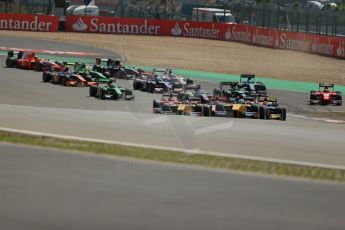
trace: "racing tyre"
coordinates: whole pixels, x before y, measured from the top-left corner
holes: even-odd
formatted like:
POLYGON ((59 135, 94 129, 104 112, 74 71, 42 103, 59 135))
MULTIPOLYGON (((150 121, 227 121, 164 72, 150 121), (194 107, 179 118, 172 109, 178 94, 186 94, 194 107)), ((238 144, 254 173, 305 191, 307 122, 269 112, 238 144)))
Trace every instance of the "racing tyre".
POLYGON ((192 79, 188 78, 186 80, 186 84, 189 85, 193 84, 194 83, 192 79))
POLYGON ((91 76, 89 75, 87 75, 83 78, 88 82, 92 82, 93 80, 91 76))
POLYGON ((160 108, 161 106, 160 100, 155 99, 154 101, 153 99, 153 108, 160 108))
POLYGON ((91 97, 95 97, 97 93, 97 88, 96 87, 92 87, 92 85, 89 89, 89 94, 91 97))
POLYGON ((219 89, 214 89, 213 92, 213 96, 221 96, 221 90, 219 89))
POLYGON ((13 59, 9 58, 7 58, 6 61, 6 67, 10 68, 15 66, 15 61, 13 59))
POLYGON ((202 106, 202 107, 203 113, 202 111, 203 115, 204 116, 210 116, 211 110, 210 106, 205 104, 205 105, 202 106))
POLYGON ((259 117, 259 105, 255 104, 254 103, 251 107, 251 112, 255 112, 258 116, 254 117, 258 119, 259 117))
POLYGON ((203 108, 202 104, 197 104, 194 108, 194 112, 199 113, 201 116, 202 114, 203 108))
POLYGON ((284 106, 282 109, 282 120, 285 121, 286 119, 286 109, 284 106))
POLYGON ((231 90, 227 89, 229 90, 223 90, 223 95, 227 97, 232 97, 233 94, 231 90))
POLYGON ((266 107, 264 106, 260 106, 259 109, 259 119, 266 119, 266 107))
POLYGON ((122 98, 123 98, 124 94, 125 93, 120 94, 114 93, 113 96, 114 100, 118 100, 122 98))
POLYGON ((51 75, 48 73, 44 72, 42 75, 42 78, 43 82, 50 82, 51 80, 51 75))
POLYGON ((61 83, 63 86, 67 86, 67 82, 66 84, 67 80, 66 77, 64 77, 61 79, 61 83))
POLYGON ((35 65, 35 70, 37 71, 41 71, 42 69, 42 64, 40 62, 36 62, 35 65))
POLYGON ((134 81, 133 84, 133 89, 135 90, 139 90, 140 88, 140 82, 134 81))
POLYGON ((106 99, 105 94, 106 93, 102 90, 100 90, 100 95, 99 96, 101 100, 105 100, 106 99))
POLYGON ((153 93, 154 91, 154 87, 151 83, 148 87, 150 93, 153 93))

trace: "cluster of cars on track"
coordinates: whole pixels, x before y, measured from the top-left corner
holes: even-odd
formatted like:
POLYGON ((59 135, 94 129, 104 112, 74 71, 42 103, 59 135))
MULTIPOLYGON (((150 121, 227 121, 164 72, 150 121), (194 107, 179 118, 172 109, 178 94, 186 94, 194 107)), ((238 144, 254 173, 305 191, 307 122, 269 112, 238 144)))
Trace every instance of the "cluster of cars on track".
POLYGON ((131 90, 117 85, 114 81, 116 77, 121 75, 120 73, 125 72, 125 69, 120 68, 118 61, 114 61, 110 59, 103 59, 97 58, 94 67, 84 65, 86 64, 74 62, 75 63, 53 61, 41 59, 31 52, 29 53, 9 51, 6 61, 6 67, 15 67, 25 69, 30 69, 39 71, 43 71, 42 76, 42 81, 65 86, 85 86, 89 87, 89 94, 90 96, 102 99, 113 99, 117 100, 121 99, 130 100, 134 100, 135 98, 131 90), (102 66, 102 61, 106 61, 107 63, 106 67, 102 66))
POLYGON ((277 98, 268 96, 266 86, 261 82, 255 82, 255 75, 243 74, 238 82, 220 82, 219 87, 214 89, 212 94, 206 91, 202 90, 200 85, 194 84, 192 80, 186 81, 182 89, 177 92, 171 91, 163 94, 161 100, 153 100, 153 109, 154 113, 201 116, 231 117, 242 118, 269 119, 286 120, 286 107, 278 105, 277 98))
MULTIPOLYGON (((201 85, 195 84, 193 80, 184 78, 173 73, 172 69, 154 69, 151 71, 145 71, 140 69, 128 68, 122 66, 119 60, 114 60, 107 58, 96 58, 94 66, 86 66, 85 64, 76 62, 72 63, 40 59, 33 53, 9 51, 6 60, 6 66, 9 68, 14 67, 39 71, 43 71, 42 76, 42 81, 67 86, 85 86, 89 87, 89 95, 101 99, 112 99, 117 100, 121 99, 130 100, 135 100, 133 90, 139 90, 151 93, 158 93, 162 94, 161 100, 153 99, 153 113, 182 115, 228 117, 282 120, 286 120, 286 107, 279 104, 277 98, 268 95, 265 84, 255 80, 255 75, 249 74, 241 74, 239 81, 220 82, 218 87, 211 93, 201 89, 201 85), (116 79, 130 79, 133 83, 133 89, 122 87, 116 84, 116 79)), ((342 105, 342 93, 338 91, 334 91, 334 84, 320 83, 319 90, 310 92, 310 104, 331 105, 342 105)))

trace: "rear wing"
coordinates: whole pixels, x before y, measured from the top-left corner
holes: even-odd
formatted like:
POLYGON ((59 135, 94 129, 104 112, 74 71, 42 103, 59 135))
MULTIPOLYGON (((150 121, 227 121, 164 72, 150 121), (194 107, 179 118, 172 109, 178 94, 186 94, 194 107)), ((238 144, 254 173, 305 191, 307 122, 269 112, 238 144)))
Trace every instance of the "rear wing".
POLYGON ((10 57, 14 57, 14 56, 19 54, 20 53, 24 54, 23 53, 25 52, 21 51, 17 51, 11 50, 7 52, 7 56, 10 57))
POLYGON ((74 66, 80 64, 77 62, 67 62, 65 61, 61 63, 65 66, 74 66))
POLYGON ((332 83, 319 83, 319 87, 321 88, 322 87, 329 87, 334 88, 334 84, 332 83))
POLYGON ((269 102, 277 102, 278 101, 276 97, 268 96, 270 97, 260 97, 258 98, 260 102, 266 101, 269 102))
POLYGON ((159 68, 153 68, 153 71, 151 72, 158 73, 172 73, 172 69, 166 68, 167 69, 159 68))
POLYGON ((110 84, 114 82, 110 79, 106 78, 105 79, 103 78, 98 78, 94 80, 98 85, 105 84, 110 84))
POLYGON ((106 63, 106 66, 108 66, 113 62, 115 62, 110 58, 103 58, 97 57, 96 60, 96 65, 101 65, 102 63, 106 63))
POLYGON ((197 85, 186 85, 186 90, 197 90, 201 89, 201 85, 199 84, 195 84, 197 85))
POLYGON ((253 74, 241 74, 240 77, 240 82, 242 83, 255 82, 255 75, 253 74))
POLYGON ((163 93, 162 96, 177 96, 180 94, 176 93, 163 93))
POLYGON ((224 85, 228 85, 233 86, 238 84, 238 82, 236 81, 230 81, 228 82, 220 82, 219 86, 220 85, 223 86, 224 85))

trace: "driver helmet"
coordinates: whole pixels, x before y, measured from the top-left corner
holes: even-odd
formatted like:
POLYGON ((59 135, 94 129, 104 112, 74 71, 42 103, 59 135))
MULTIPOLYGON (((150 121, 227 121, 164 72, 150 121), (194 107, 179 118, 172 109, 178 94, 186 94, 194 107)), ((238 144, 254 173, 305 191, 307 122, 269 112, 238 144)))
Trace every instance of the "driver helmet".
POLYGON ((121 64, 121 60, 120 59, 116 59, 114 63, 116 65, 120 65, 121 64))
POLYGON ((243 98, 240 98, 238 101, 239 104, 244 104, 245 102, 243 98))

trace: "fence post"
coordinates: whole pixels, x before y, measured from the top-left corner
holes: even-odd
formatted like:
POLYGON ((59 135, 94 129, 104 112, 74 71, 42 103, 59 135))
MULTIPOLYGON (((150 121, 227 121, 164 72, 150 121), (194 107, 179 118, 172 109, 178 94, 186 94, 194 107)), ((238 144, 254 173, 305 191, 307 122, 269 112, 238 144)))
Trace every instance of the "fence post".
POLYGON ((337 18, 335 15, 334 20, 334 34, 337 35, 337 18))
POLYGON ((309 31, 309 12, 307 12, 306 17, 306 31, 304 31, 308 33, 309 31))
POLYGON ((5 3, 5 13, 8 13, 8 0, 6 0, 5 3))
POLYGON ((296 28, 297 32, 299 32, 299 27, 300 19, 300 15, 299 11, 295 11, 297 12, 297 20, 296 25, 297 23, 296 28))
POLYGON ((325 19, 326 21, 325 20, 326 30, 326 35, 328 35, 328 13, 326 13, 326 17, 325 19))

